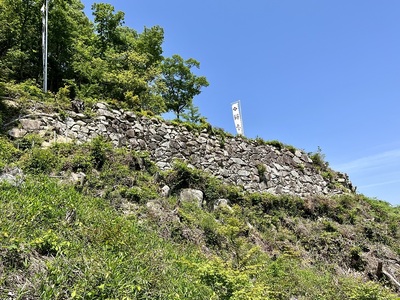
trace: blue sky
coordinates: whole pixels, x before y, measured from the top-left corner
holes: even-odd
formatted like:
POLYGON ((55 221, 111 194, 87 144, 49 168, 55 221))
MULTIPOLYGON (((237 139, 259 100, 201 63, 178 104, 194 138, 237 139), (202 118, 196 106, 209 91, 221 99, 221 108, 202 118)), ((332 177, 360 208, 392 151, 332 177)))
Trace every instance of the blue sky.
MULTIPOLYGON (((266 140, 277 140, 309 152, 315 152, 320 147, 331 167, 335 170, 348 173, 358 192, 396 205, 400 204, 400 71, 400 0, 373 1, 369 0, 249 0, 245 1, 211 0, 194 1, 180 0, 153 0, 131 1, 111 0, 105 2, 126 13, 124 24, 140 32, 146 27, 160 25, 165 30, 164 56, 169 57, 176 53, 186 59, 192 57, 200 62, 200 69, 196 73, 206 76, 210 84, 193 102, 212 125, 235 134, 230 104, 236 100, 241 100, 245 135, 250 138, 260 137, 266 140)), ((88 15, 95 1, 83 0, 88 15)))

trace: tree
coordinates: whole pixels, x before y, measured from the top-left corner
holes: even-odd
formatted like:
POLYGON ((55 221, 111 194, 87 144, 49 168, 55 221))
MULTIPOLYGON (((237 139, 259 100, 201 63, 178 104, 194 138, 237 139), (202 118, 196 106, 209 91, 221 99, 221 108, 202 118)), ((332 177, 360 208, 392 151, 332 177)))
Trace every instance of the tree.
MULTIPOLYGON (((42 21, 41 10, 44 0, 0 0, 0 67, 3 71, 0 77, 4 80, 13 80, 20 82, 31 79, 41 82, 42 78, 42 21)), ((55 92, 61 87, 64 79, 74 79, 75 76, 73 66, 74 59, 78 50, 79 40, 86 36, 92 34, 93 30, 88 19, 83 12, 84 7, 80 0, 51 0, 49 4, 49 24, 48 67, 49 71, 48 78, 50 89, 55 92)))
POLYGON ((93 29, 88 18, 85 15, 83 11, 84 7, 80 0, 51 0, 49 10, 49 56, 48 60, 49 76, 48 75, 49 86, 52 91, 57 92, 59 88, 63 86, 66 80, 75 80, 76 76, 76 72, 74 69, 74 61, 79 57, 78 52, 83 50, 79 46, 82 41, 88 41, 93 35, 93 29))
POLYGON ((161 46, 164 38, 164 33, 162 28, 158 26, 144 29, 143 33, 139 34, 134 30, 123 25, 124 21, 124 13, 115 11, 113 6, 108 4, 94 4, 92 8, 94 17, 94 28, 96 32, 93 44, 88 47, 84 44, 81 45, 81 63, 75 65, 82 83, 86 81, 84 88, 90 96, 110 98, 124 103, 129 107, 136 110, 150 110, 157 114, 167 111, 164 102, 157 88, 156 83, 161 74, 162 48, 161 46))
POLYGON ((162 76, 161 83, 166 87, 160 91, 165 101, 167 109, 174 111, 178 119, 179 119, 181 113, 192 104, 193 97, 201 93, 201 88, 210 85, 204 76, 197 76, 191 72, 191 68, 194 67, 199 68, 200 64, 199 62, 192 58, 185 60, 178 55, 174 55, 170 58, 166 58, 163 63, 162 68, 162 76))
POLYGON ((41 62, 41 20, 40 9, 42 5, 41 1, 37 0, 4 0, 0 2, 0 68, 6 79, 11 80, 22 81, 32 77, 36 79, 40 76, 41 62))
POLYGON ((199 108, 192 103, 185 109, 185 110, 181 115, 184 120, 191 123, 196 124, 200 123, 202 119, 201 115, 199 112, 199 108))
POLYGON ((124 23, 124 18, 125 14, 123 12, 119 11, 115 13, 114 7, 112 5, 104 3, 99 4, 95 3, 92 6, 93 13, 95 25, 95 29, 97 33, 99 43, 99 47, 100 53, 104 53, 108 47, 112 46, 117 45, 119 41, 119 37, 117 29, 124 23))

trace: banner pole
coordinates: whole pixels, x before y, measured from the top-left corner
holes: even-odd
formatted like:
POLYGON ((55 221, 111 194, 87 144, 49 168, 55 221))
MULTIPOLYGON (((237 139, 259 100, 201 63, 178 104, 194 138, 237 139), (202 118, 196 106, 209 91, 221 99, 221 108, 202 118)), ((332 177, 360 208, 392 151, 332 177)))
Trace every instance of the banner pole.
POLYGON ((47 71, 48 59, 48 12, 49 0, 45 0, 44 4, 42 8, 42 21, 43 25, 42 36, 42 42, 43 62, 43 92, 47 93, 48 88, 47 87, 47 79, 48 75, 47 71))

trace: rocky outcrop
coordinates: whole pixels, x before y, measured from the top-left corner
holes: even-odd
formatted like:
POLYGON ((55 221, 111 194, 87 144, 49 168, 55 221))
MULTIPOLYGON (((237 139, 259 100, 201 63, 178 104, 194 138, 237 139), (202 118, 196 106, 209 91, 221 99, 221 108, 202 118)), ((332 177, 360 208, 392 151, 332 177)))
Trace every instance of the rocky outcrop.
POLYGON ((18 168, 14 167, 14 168, 4 168, 0 174, 0 183, 3 182, 5 182, 14 186, 20 186, 24 181, 24 174, 22 170, 18 168))
POLYGON ((242 186, 249 191, 265 192, 277 194, 291 194, 303 197, 318 194, 329 195, 352 191, 352 186, 346 174, 331 171, 330 176, 322 176, 306 153, 299 150, 291 151, 285 148, 279 149, 273 146, 259 143, 240 137, 231 137, 223 139, 220 135, 210 133, 205 129, 200 132, 195 130, 191 131, 183 126, 178 126, 156 118, 149 118, 137 115, 129 111, 112 109, 101 103, 97 103, 93 108, 93 115, 89 116, 69 110, 66 117, 58 114, 36 114, 32 113, 14 122, 8 132, 11 137, 18 138, 28 133, 37 133, 45 138, 45 146, 53 142, 63 142, 74 141, 78 143, 83 143, 99 135, 106 137, 117 147, 126 147, 139 151, 147 151, 151 157, 162 170, 170 169, 176 159, 184 160, 195 167, 207 171, 228 183, 242 186))

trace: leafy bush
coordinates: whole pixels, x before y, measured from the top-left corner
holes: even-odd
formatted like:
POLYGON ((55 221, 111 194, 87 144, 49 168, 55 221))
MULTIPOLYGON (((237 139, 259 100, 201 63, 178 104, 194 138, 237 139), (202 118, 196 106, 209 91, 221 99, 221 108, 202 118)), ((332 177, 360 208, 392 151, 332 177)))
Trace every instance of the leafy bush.
POLYGON ((42 137, 37 134, 31 133, 27 134, 22 138, 17 140, 16 140, 15 144, 16 143, 18 147, 18 148, 22 150, 31 149, 35 147, 40 147, 44 141, 42 137))
POLYGON ((15 161, 18 157, 19 151, 14 147, 12 143, 11 143, 6 139, 2 137, 0 137, 0 169, 4 167, 4 166, 12 161, 15 161))
POLYGON ((207 201, 208 205, 212 205, 212 201, 221 198, 228 198, 234 203, 239 203, 242 199, 240 187, 224 185, 221 180, 214 177, 203 171, 188 166, 184 161, 176 160, 173 167, 173 170, 169 172, 166 178, 167 183, 172 185, 172 192, 176 192, 184 188, 191 188, 203 191, 205 200, 207 201))
POLYGON ((44 94, 34 79, 29 79, 25 81, 17 84, 11 81, 5 84, 5 95, 6 95, 12 98, 20 98, 24 100, 29 99, 31 99, 40 100, 44 98, 44 94))
POLYGON ((31 244, 38 253, 42 255, 49 256, 55 256, 59 254, 65 254, 67 253, 67 249, 70 245, 70 243, 66 241, 62 241, 60 237, 53 231, 52 230, 48 230, 47 232, 33 240, 31 244))
POLYGON ((141 187, 134 187, 126 189, 122 189, 121 194, 124 198, 128 199, 128 200, 143 204, 147 202, 148 200, 155 199, 159 196, 158 195, 155 190, 150 187, 143 186, 141 187))
POLYGON ((348 293, 348 295, 349 299, 354 300, 394 300, 399 298, 392 294, 391 294, 376 283, 370 281, 368 282, 359 284, 358 286, 353 286, 353 287, 348 293))
POLYGON ((79 171, 86 172, 90 170, 93 166, 92 160, 90 156, 85 155, 81 154, 78 154, 74 156, 71 163, 71 169, 76 172, 79 171))
POLYGON ((322 152, 321 148, 319 146, 317 152, 311 153, 309 153, 310 158, 313 162, 314 165, 321 170, 326 170, 329 164, 325 160, 325 156, 322 152))
POLYGON ((265 144, 268 145, 272 146, 279 150, 282 150, 284 148, 284 144, 281 142, 276 140, 272 140, 270 141, 266 141, 265 144))
POLYGON ((34 174, 38 174, 42 173, 47 174, 51 172, 56 165, 57 160, 55 155, 51 150, 47 149, 33 148, 31 152, 26 154, 23 158, 22 165, 24 170, 30 173, 34 174))
POLYGON ((97 169, 101 169, 105 162, 107 157, 107 153, 111 150, 111 144, 107 142, 106 141, 102 136, 97 136, 92 140, 91 145, 91 156, 93 159, 94 165, 97 169))

